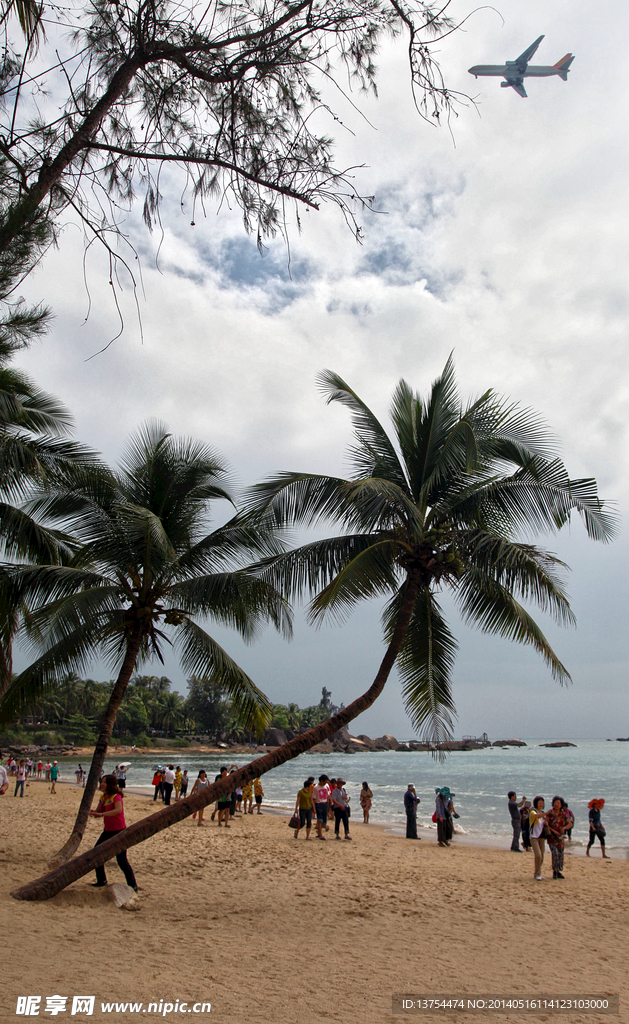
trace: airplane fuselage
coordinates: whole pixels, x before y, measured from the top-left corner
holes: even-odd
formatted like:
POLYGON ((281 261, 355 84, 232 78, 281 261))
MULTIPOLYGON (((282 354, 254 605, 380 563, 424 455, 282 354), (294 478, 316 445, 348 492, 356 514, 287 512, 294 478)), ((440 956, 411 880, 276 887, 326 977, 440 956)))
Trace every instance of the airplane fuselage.
POLYGON ((561 68, 554 66, 540 66, 528 65, 525 71, 519 71, 517 67, 512 64, 505 64, 503 65, 478 65, 470 68, 468 71, 476 77, 502 77, 506 78, 547 77, 561 75, 561 68))

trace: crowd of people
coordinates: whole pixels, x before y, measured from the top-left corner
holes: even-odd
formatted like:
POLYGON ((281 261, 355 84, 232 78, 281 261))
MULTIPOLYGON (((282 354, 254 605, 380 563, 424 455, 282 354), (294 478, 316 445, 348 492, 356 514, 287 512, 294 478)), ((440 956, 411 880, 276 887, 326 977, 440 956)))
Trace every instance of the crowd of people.
MULTIPOLYGON (((508 796, 508 808, 510 813, 513 833, 511 852, 534 852, 534 878, 538 881, 544 880, 541 872, 547 843, 550 851, 554 879, 563 879, 565 842, 571 841, 575 818, 565 799, 560 796, 553 797, 550 808, 546 810, 544 797, 536 796, 532 802, 523 797, 518 803, 516 791, 509 791, 508 796)), ((603 798, 593 798, 588 805, 589 838, 585 855, 590 857, 590 850, 598 837, 603 858, 609 859, 605 849, 605 831, 601 819, 601 811, 605 803, 603 798)))
POLYGON ((10 755, 8 755, 6 766, 2 766, 8 789, 8 778, 15 778, 14 796, 24 797, 25 787, 29 779, 42 779, 51 784, 50 793, 56 793, 56 783, 60 776, 60 769, 57 761, 48 761, 34 760, 29 757, 17 759, 10 755))

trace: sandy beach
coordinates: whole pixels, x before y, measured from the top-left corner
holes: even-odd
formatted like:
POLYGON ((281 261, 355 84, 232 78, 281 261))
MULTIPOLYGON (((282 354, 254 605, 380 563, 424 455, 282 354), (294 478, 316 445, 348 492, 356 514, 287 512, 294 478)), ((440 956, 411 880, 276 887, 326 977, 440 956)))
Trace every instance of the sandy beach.
MULTIPOLYGON (((48 902, 23 904, 9 897, 12 889, 44 872, 47 859, 67 838, 82 791, 65 784, 52 796, 44 782, 29 783, 25 799, 13 799, 12 788, 0 801, 0 894, 5 955, 1 998, 2 1022, 25 1019, 16 1015, 17 996, 41 995, 40 1020, 48 995, 68 996, 67 1008, 56 1020, 106 1020, 114 1024, 138 1019, 138 1012, 102 1011, 101 1002, 143 1002, 145 1020, 149 1003, 211 1003, 211 1013, 189 1015, 220 1024, 292 1024, 301 1021, 363 1021, 369 1024, 400 1021, 405 1015, 392 1013, 392 994, 598 995, 620 993, 621 1017, 575 1012, 560 1015, 563 1022, 623 1020, 629 998, 626 968, 629 940, 627 927, 629 862, 566 857, 566 881, 532 881, 532 858, 503 850, 455 844, 440 850, 431 835, 415 843, 352 819, 353 842, 335 842, 331 828, 326 842, 294 840, 285 815, 238 816, 228 832, 207 821, 202 829, 191 818, 129 852, 140 888, 137 912, 120 911, 108 898, 107 891, 89 888, 92 877, 82 879, 48 902), (95 995, 94 1015, 69 1014, 73 995, 95 995)), ((442 1012, 416 1020, 553 1020, 556 1014, 467 1014, 442 1012)), ((153 810, 147 799, 130 793, 124 801, 128 823, 153 810)), ((89 849, 100 833, 100 823, 91 822, 82 849, 89 849)), ((115 861, 107 866, 109 883, 124 881, 115 861)), ((162 1012, 163 1021, 182 1020, 180 1012, 162 1012)))

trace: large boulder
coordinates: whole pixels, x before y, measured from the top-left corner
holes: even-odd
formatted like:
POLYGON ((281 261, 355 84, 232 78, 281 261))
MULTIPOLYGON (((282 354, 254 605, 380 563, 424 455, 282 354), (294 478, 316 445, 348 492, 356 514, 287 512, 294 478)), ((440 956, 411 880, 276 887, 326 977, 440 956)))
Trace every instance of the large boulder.
POLYGON ((346 752, 368 752, 373 749, 373 747, 369 747, 361 740, 351 736, 345 747, 346 752))
POLYGON ((374 740, 368 736, 363 734, 359 734, 357 738, 359 740, 370 750, 375 750, 375 745, 374 740))
POLYGON ((274 747, 281 746, 287 742, 287 737, 285 732, 278 728, 271 727, 266 729, 263 734, 263 741, 266 746, 272 746, 274 747))
POLYGON ((311 748, 307 753, 330 753, 334 751, 334 747, 329 739, 325 739, 320 743, 311 748))
POLYGON ((523 747, 527 746, 526 742, 519 739, 512 738, 508 740, 497 740, 493 742, 492 746, 497 747, 513 746, 516 747, 523 747))
POLYGON ((395 750, 400 745, 396 738, 389 734, 386 734, 373 740, 374 742, 375 749, 384 750, 395 750))

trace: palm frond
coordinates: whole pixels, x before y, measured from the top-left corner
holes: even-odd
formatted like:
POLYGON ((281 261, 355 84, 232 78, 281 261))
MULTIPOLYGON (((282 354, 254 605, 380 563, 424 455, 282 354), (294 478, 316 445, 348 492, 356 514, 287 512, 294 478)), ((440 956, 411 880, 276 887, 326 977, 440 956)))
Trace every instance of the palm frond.
POLYGON ((185 673, 189 677, 205 678, 220 685, 230 698, 235 712, 241 724, 246 728, 261 733, 271 720, 273 713, 273 706, 268 699, 249 677, 210 635, 190 619, 186 619, 176 632, 175 646, 185 673))
POLYGON ((391 593, 399 584, 396 562, 401 552, 401 545, 394 538, 375 538, 370 545, 360 551, 336 574, 332 580, 317 596, 311 604, 309 616, 310 621, 319 623, 327 616, 331 616, 339 623, 344 622, 347 616, 361 600, 391 593))
POLYGON ((469 568, 465 573, 456 592, 456 598, 464 621, 486 633, 500 636, 533 647, 542 657, 551 670, 553 678, 563 684, 571 680, 570 674, 555 653, 538 625, 526 610, 505 587, 495 580, 488 579, 484 573, 474 568, 469 568))
MULTIPOLYGON (((405 706, 415 730, 425 741, 435 745, 447 741, 452 735, 455 707, 451 686, 451 678, 458 646, 443 617, 440 606, 428 587, 421 587, 416 600, 412 617, 397 660, 401 680, 405 706)), ((405 590, 404 585, 385 607, 382 618, 386 642, 392 636, 405 590)))
POLYGON ((402 489, 408 489, 408 482, 402 465, 393 444, 379 421, 368 407, 340 376, 329 370, 323 370, 317 378, 318 387, 327 395, 327 403, 338 402, 350 409, 354 428, 358 443, 350 449, 351 460, 358 477, 369 476, 377 476, 397 484, 402 489))

